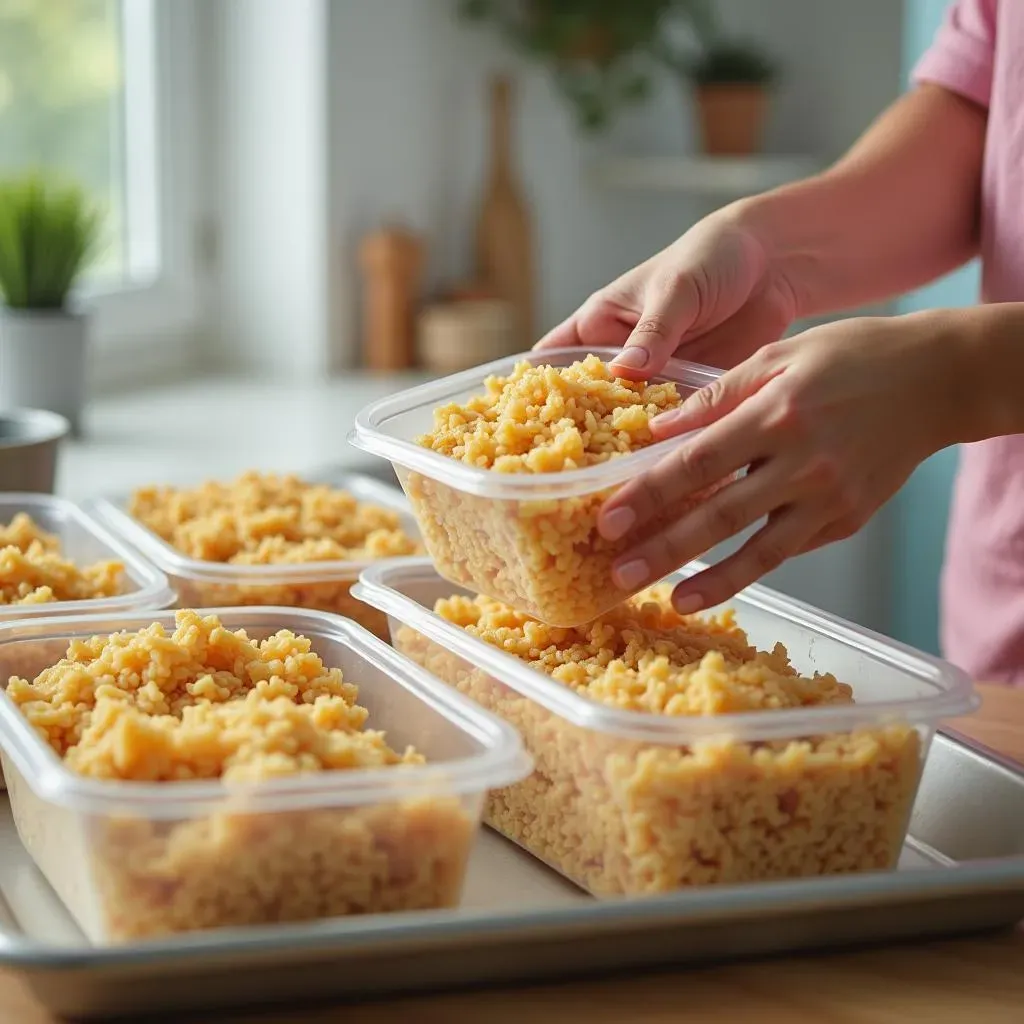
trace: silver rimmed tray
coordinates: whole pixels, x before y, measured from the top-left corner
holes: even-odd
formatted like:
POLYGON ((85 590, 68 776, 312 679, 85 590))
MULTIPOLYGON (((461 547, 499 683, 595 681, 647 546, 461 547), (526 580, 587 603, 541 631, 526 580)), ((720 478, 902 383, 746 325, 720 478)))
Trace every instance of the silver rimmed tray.
POLYGON ((1024 917, 1024 769, 952 733, 937 735, 929 757, 899 872, 694 890, 665 897, 598 902, 587 897, 514 846, 488 831, 481 835, 460 910, 201 933, 170 940, 104 948, 89 946, 21 848, 5 801, 0 806, 0 965, 21 977, 41 1004, 58 1014, 77 1019, 130 1018, 162 1011, 299 1002, 581 975, 912 938, 942 936, 1009 927, 1024 917))

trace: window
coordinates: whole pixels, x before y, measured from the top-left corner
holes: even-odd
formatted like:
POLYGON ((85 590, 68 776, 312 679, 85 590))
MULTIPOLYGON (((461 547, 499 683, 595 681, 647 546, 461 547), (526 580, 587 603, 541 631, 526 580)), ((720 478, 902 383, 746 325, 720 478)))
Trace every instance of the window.
POLYGON ((155 211, 154 112, 152 3, 129 0, 0 0, 0 163, 5 171, 37 166, 80 181, 105 212, 104 235, 93 270, 94 278, 111 288, 124 281, 140 281, 159 272, 155 211), (126 132, 131 129, 131 148, 126 147, 126 132))
POLYGON ((82 289, 96 310, 95 331, 98 350, 136 353, 196 333, 192 159, 196 156, 195 16, 202 0, 0 0, 0 173, 34 167, 73 178, 86 188, 104 212, 104 238, 82 289))

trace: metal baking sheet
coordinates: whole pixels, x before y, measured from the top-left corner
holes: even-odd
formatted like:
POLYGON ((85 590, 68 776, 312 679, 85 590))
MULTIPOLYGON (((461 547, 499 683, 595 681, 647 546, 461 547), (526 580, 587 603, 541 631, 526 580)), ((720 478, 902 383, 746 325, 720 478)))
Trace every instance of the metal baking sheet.
POLYGON ((130 1018, 157 1012, 283 1004, 533 980, 700 962, 1011 927, 1024 916, 1024 770, 956 735, 938 735, 929 757, 899 871, 796 882, 709 888, 653 898, 596 902, 492 832, 482 833, 460 910, 199 933, 171 940, 111 948, 91 947, 77 930, 20 846, 5 800, 0 807, 0 965, 19 975, 48 1010, 73 1019, 130 1018))

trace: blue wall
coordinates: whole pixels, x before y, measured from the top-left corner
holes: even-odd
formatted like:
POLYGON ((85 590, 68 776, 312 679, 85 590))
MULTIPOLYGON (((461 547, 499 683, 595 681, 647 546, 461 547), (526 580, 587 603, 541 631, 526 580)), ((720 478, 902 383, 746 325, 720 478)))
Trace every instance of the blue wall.
MULTIPOLYGON (((938 586, 952 483, 957 461, 956 449, 949 449, 938 454, 921 466, 894 500, 893 509, 895 518, 891 585, 891 631, 894 636, 921 649, 938 653, 938 586)), ((979 286, 979 268, 975 262, 959 271, 901 300, 899 309, 903 312, 934 307, 966 306, 976 303, 979 286)), ((904 0, 904 75, 907 79, 914 64, 930 43, 947 5, 947 0, 904 0)))

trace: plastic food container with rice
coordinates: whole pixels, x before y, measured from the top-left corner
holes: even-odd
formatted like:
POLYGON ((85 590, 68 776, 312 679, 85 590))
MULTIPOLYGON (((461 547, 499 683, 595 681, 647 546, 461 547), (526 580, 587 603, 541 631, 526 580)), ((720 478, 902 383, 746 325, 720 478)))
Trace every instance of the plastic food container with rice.
MULTIPOLYGON (((680 441, 679 437, 651 444, 593 465, 554 472, 500 472, 447 457, 416 442, 431 429, 435 410, 470 400, 486 391, 488 377, 509 378, 519 363, 565 369, 585 357, 579 348, 532 352, 494 362, 401 392, 372 404, 357 415, 349 440, 357 448, 390 460, 413 508, 425 546, 441 574, 452 582, 489 595, 548 624, 571 627, 592 620, 629 596, 612 582, 613 561, 628 548, 630 538, 611 543, 598 535, 596 524, 601 505, 619 486, 656 464, 680 441)), ((721 371, 673 359, 649 384, 673 383, 681 399, 716 380, 721 371)), ((649 525, 652 531, 682 515, 685 505, 667 507, 661 520, 649 525)), ((618 349, 592 349, 590 354, 609 363, 618 349)), ((692 506, 716 488, 686 500, 692 506)))
MULTIPOLYGON (((368 558, 269 562, 262 564, 243 564, 190 557, 131 514, 131 496, 121 496, 96 499, 88 506, 101 520, 165 572, 177 594, 177 608, 276 605, 329 611, 352 619, 386 640, 386 621, 378 612, 352 599, 349 591, 363 569, 373 560, 368 558)), ((332 492, 348 494, 361 506, 373 506, 391 515, 401 532, 417 545, 421 542, 416 522, 399 490, 362 474, 341 474, 327 479, 309 478, 304 485, 327 485, 332 492)))
MULTIPOLYGON (((165 576, 70 501, 49 495, 10 492, 0 495, 0 558, 3 562, 0 577, 4 597, 0 604, 0 621, 19 621, 46 616, 77 614, 118 614, 140 609, 164 609, 175 600, 165 576)), ((0 770, 0 791, 7 787, 0 770)))
MULTIPOLYGON (((394 647, 517 728, 536 764, 531 777, 489 794, 484 822, 595 896, 642 895, 713 883, 737 883, 894 869, 900 855, 925 758, 938 723, 978 706, 971 683, 961 670, 757 585, 702 618, 707 630, 692 638, 698 674, 689 676, 693 694, 725 704, 725 712, 683 713, 636 711, 623 698, 647 674, 649 696, 666 687, 666 633, 649 653, 629 650, 643 638, 635 629, 624 637, 621 658, 639 657, 640 674, 602 656, 604 699, 565 684, 528 661, 552 652, 569 631, 540 630, 508 610, 497 617, 496 641, 488 642, 442 613, 454 590, 425 559, 408 559, 364 571, 356 594, 389 615, 394 647), (819 691, 846 696, 838 703, 791 707, 773 702, 762 678, 798 694, 819 691), (756 710, 730 711, 729 678, 766 699, 756 710), (753 666, 738 663, 727 676, 718 652, 731 650, 741 659, 761 650, 753 666)), ((570 651, 561 679, 577 678, 582 670, 570 651)), ((611 627, 591 625, 589 634, 600 645, 611 627)), ((487 599, 461 593, 464 609, 487 599)), ((598 621, 613 623, 621 609, 598 621)), ((702 568, 697 562, 675 580, 702 568)))
MULTIPOLYGON (((358 625, 326 612, 268 607, 120 616, 40 619, 0 625, 0 673, 20 676, 0 698, 0 746, 13 816, 21 841, 87 937, 96 944, 111 944, 200 929, 450 907, 458 903, 486 792, 527 776, 532 766, 515 731, 442 684, 358 625), (90 720, 76 731, 63 717, 75 702, 55 709, 31 697, 37 685, 59 691, 62 702, 84 681, 78 666, 57 682, 43 673, 74 648, 79 662, 101 642, 123 649, 114 662, 132 678, 122 630, 135 637, 162 627, 170 635, 176 615, 214 624, 208 637, 191 619, 173 637, 184 636, 211 660, 210 675, 187 684, 187 694, 216 691, 238 660, 224 654, 219 665, 211 652, 255 643, 274 686, 290 671, 308 682, 310 657, 322 659, 323 671, 338 669, 337 686, 355 684, 359 694, 333 700, 277 697, 277 705, 247 691, 240 707, 253 723, 292 702, 308 728, 282 740, 280 719, 261 735, 260 775, 201 774, 232 743, 236 759, 258 742, 232 726, 199 717, 224 714, 198 702, 178 712, 178 725, 189 723, 190 775, 172 774, 186 736, 171 736, 173 715, 134 721, 123 708, 141 696, 122 693, 99 710, 102 687, 84 684, 95 703, 90 720), (378 758, 286 772, 281 768, 315 723, 342 763, 355 732, 378 758), (72 758, 76 751, 103 765, 131 766, 139 775, 110 777, 72 758), (356 715, 353 731, 330 727, 329 716, 340 707, 356 715), (284 654, 280 648, 300 636, 311 642, 305 655, 284 654)), ((156 641, 150 670, 173 668, 174 653, 167 640, 156 641)), ((96 670, 110 664, 101 650, 96 670)))
MULTIPOLYGON (((96 578, 96 595, 61 601, 59 593, 46 599, 31 597, 26 601, 0 603, 0 621, 19 620, 32 617, 77 614, 116 614, 137 609, 161 609, 170 606, 175 596, 165 575, 123 541, 72 502, 49 495, 6 493, 0 495, 0 534, 6 534, 17 521, 24 522, 23 538, 45 536, 38 543, 64 573, 77 573, 91 567, 107 567, 96 578)), ((5 565, 2 582, 5 590, 24 579, 38 590, 48 584, 51 591, 56 573, 49 565, 35 565, 33 553, 22 551, 17 560, 5 565)))

